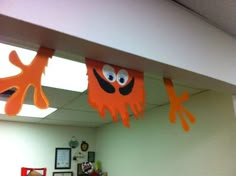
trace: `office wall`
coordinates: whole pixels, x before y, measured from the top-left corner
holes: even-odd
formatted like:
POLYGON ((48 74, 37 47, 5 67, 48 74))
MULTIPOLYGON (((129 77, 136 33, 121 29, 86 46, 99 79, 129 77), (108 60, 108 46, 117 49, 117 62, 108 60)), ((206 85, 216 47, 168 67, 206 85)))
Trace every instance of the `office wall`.
MULTIPOLYGON (((0 175, 5 176, 20 176, 20 167, 47 167, 48 170, 47 175, 51 176, 54 170, 55 152, 55 147, 69 147, 68 143, 71 139, 74 135, 80 143, 83 139, 84 140, 89 143, 89 150, 95 150, 95 134, 93 129, 88 128, 66 127, 64 126, 40 125, 23 123, 7 122, 0 121, 0 175)), ((76 166, 77 162, 72 161, 72 166, 71 170, 76 174, 76 166)), ((80 147, 72 150, 72 155, 76 152, 80 151, 80 147)), ((88 159, 86 158, 79 160, 82 161, 88 159)))
POLYGON ((102 161, 103 167, 111 176, 128 176, 132 175, 139 176, 144 176, 148 175, 157 176, 161 175, 170 176, 198 176, 202 175, 207 176, 234 176, 236 173, 236 169, 235 165, 236 161, 236 120, 233 108, 231 95, 208 91, 192 97, 189 102, 184 105, 195 115, 197 120, 195 124, 191 126, 191 130, 188 134, 182 130, 179 121, 175 124, 170 123, 168 117, 169 105, 163 106, 146 113, 144 120, 133 120, 131 124, 131 129, 127 129, 121 124, 111 124, 98 129, 97 132, 96 142, 97 158, 102 161))

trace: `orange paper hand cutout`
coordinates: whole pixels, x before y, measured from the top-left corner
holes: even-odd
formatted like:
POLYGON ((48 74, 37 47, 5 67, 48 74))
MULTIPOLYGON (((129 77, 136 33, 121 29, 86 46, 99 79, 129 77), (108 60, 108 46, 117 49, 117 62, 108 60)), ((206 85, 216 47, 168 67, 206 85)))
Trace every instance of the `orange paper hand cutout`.
POLYGON ((4 78, 0 78, 0 92, 3 92, 7 90, 12 88, 16 88, 16 91, 8 100, 5 107, 5 111, 7 115, 15 115, 19 113, 20 111, 25 98, 25 96, 29 87, 32 86, 34 87, 34 104, 39 108, 43 109, 48 107, 49 105, 48 99, 46 97, 42 89, 41 84, 41 76, 48 62, 48 58, 53 56, 52 55, 54 54, 54 50, 46 48, 40 47, 37 53, 37 54, 33 60, 30 65, 24 65, 19 58, 16 52, 17 51, 12 51, 9 56, 9 59, 11 63, 21 69, 21 73, 17 75, 4 78))
POLYGON ((189 131, 189 126, 184 117, 183 112, 185 113, 191 123, 194 123, 195 121, 195 117, 182 105, 182 101, 183 102, 187 101, 189 97, 188 96, 187 92, 183 92, 182 96, 177 96, 175 91, 174 88, 173 84, 171 80, 167 78, 163 78, 164 83, 166 88, 166 90, 168 94, 170 102, 170 110, 169 114, 170 120, 172 123, 176 123, 176 114, 177 112, 181 120, 182 126, 185 131, 189 131))

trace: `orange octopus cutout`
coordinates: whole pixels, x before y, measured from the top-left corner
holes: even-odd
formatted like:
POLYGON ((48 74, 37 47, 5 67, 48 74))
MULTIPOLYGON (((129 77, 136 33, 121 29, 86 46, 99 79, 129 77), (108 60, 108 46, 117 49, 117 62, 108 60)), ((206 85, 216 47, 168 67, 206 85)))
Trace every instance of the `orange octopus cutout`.
POLYGON ((190 129, 188 124, 186 121, 182 112, 184 112, 188 118, 191 123, 194 123, 195 121, 195 117, 180 103, 187 101, 189 97, 187 92, 183 92, 182 96, 177 96, 175 91, 174 88, 173 84, 171 80, 167 78, 163 78, 164 83, 166 88, 167 93, 169 97, 170 103, 170 110, 169 114, 170 120, 172 123, 176 123, 176 114, 177 112, 179 116, 181 121, 182 127, 185 131, 189 131, 190 129))
POLYGON ((120 114, 121 119, 124 125, 128 128, 130 127, 129 122, 130 117, 127 109, 129 104, 129 106, 135 117, 137 120, 139 115, 143 116, 144 102, 145 97, 143 79, 144 77, 142 72, 122 68, 117 66, 111 65, 86 58, 87 71, 88 79, 88 101, 92 107, 98 110, 99 114, 102 118, 106 117, 105 110, 109 111, 115 123, 118 121, 117 114, 120 114))
POLYGON ((40 47, 35 57, 32 62, 28 65, 24 65, 19 58, 16 52, 17 51, 12 51, 9 55, 9 61, 14 65, 20 68, 22 70, 19 74, 12 76, 4 78, 0 78, 0 92, 3 92, 7 90, 12 88, 16 88, 17 89, 15 93, 9 98, 6 104, 5 109, 6 114, 12 116, 18 114, 20 111, 25 98, 25 96, 29 87, 32 86, 34 87, 34 104, 39 108, 43 109, 48 108, 49 104, 48 100, 45 95, 42 89, 41 84, 41 76, 44 71, 44 70, 48 63, 48 58, 53 56, 54 52, 54 50, 46 48, 40 47))

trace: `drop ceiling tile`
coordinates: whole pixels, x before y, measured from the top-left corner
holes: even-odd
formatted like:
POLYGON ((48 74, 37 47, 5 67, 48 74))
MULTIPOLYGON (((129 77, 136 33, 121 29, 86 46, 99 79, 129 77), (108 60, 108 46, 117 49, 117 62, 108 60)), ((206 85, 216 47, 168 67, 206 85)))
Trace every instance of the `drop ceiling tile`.
POLYGON ((236 13, 236 2, 233 0, 209 0, 205 1, 189 0, 175 0, 175 2, 177 2, 187 8, 204 17, 203 19, 210 23, 218 28, 222 29, 227 32, 234 36, 236 36, 236 22, 235 17, 236 13))
POLYGON ((168 99, 164 85, 163 81, 159 79, 155 79, 150 77, 145 77, 144 83, 145 87, 146 99, 146 103, 158 105, 162 104, 168 101, 168 99))
POLYGON ((68 103, 81 94, 82 93, 76 92, 63 90, 61 89, 57 89, 47 88, 46 90, 45 88, 45 93, 46 93, 48 98, 50 102, 52 107, 61 107, 68 103))
POLYGON ((102 122, 84 122, 80 121, 64 120, 48 119, 44 119, 38 123, 42 124, 55 125, 71 126, 86 127, 97 127, 102 125, 106 123, 102 122))
POLYGON ((159 107, 157 105, 153 104, 146 103, 145 108, 145 112, 149 111, 149 110, 159 107))
MULTIPOLYGON (((152 77, 145 77, 145 86, 146 98, 146 102, 150 104, 160 105, 165 104, 169 102, 169 99, 165 88, 164 81, 163 83, 162 79, 156 79, 152 77)), ((185 86, 178 83, 176 83, 173 81, 175 91, 178 96, 182 95, 183 91, 187 91, 189 95, 190 95, 203 91, 203 89, 198 89, 185 86)))
POLYGON ((40 118, 29 117, 19 116, 9 116, 1 114, 0 115, 0 120, 11 121, 26 122, 30 122, 35 123, 40 121, 42 119, 40 118))
POLYGON ((78 97, 72 101, 68 104, 64 106, 64 108, 74 110, 80 110, 91 111, 96 112, 96 109, 92 108, 89 104, 88 102, 88 98, 86 93, 84 93, 82 94, 78 97))
MULTIPOLYGON (((52 88, 48 87, 43 87, 43 90, 45 94, 49 101, 51 107, 55 107, 56 108, 61 107, 68 103, 81 94, 82 93, 70 91, 59 89, 52 88)), ((28 90, 26 98, 25 103, 30 104, 34 104, 33 101, 33 96, 34 90, 31 86, 29 90, 28 90)))
POLYGON ((82 122, 101 122, 103 121, 104 123, 112 120, 108 119, 110 118, 103 119, 99 116, 97 112, 86 111, 76 110, 60 109, 56 111, 48 116, 47 117, 46 119, 61 120, 75 121, 82 122))
MULTIPOLYGON (((52 107, 56 107, 59 109, 43 119, 26 117, 11 117, 4 115, 0 115, 0 120, 17 121, 22 122, 39 123, 46 124, 65 125, 76 126, 95 127, 103 125, 103 124, 112 123, 112 118, 109 112, 107 110, 106 113, 107 119, 102 119, 99 115, 96 109, 92 108, 89 104, 87 98, 87 92, 81 93, 75 92, 57 89, 46 87, 42 87, 45 93, 49 100, 52 107)), ((154 108, 158 108, 158 106, 163 104, 168 103, 168 98, 166 93, 164 84, 161 78, 145 76, 145 84, 146 100, 145 98, 146 104, 144 110, 148 111, 154 108)), ((185 90, 192 94, 201 91, 200 89, 195 89, 184 86, 178 83, 174 84, 177 94, 181 95, 182 91, 185 90)), ((33 90, 34 89, 30 88, 26 98, 25 102, 29 104, 33 104, 33 90)), ((131 117, 134 118, 131 111, 128 106, 128 111, 131 117)), ((117 118, 118 118, 120 122, 120 115, 117 114, 117 118)), ((144 112, 144 117, 146 113, 144 112)))

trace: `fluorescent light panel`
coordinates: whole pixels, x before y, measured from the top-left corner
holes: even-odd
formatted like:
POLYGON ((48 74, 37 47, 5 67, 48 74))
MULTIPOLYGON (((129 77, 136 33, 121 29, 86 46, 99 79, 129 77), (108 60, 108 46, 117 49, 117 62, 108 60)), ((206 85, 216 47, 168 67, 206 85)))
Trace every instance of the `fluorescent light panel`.
MULTIPOLYGON (((84 63, 77 62, 62 58, 53 56, 53 57, 49 59, 48 65, 45 69, 45 71, 42 77, 41 84, 44 86, 61 89, 72 91, 81 92, 86 91, 88 83, 87 74, 87 69, 84 63)), ((13 65, 9 62, 9 54, 12 50, 16 51, 20 59, 23 63, 27 65, 31 63, 37 52, 29 50, 13 46, 0 43, 0 78, 2 78, 17 75, 21 70, 17 67, 13 65)), ((56 108, 52 108, 50 107, 46 109, 40 109, 33 105, 24 104, 20 112, 17 116, 23 116, 30 117, 43 118, 57 110, 56 108)), ((0 114, 6 114, 4 109, 6 102, 4 101, 0 100, 0 114)))
MULTIPOLYGON (((16 115, 19 116, 32 117, 39 118, 43 118, 47 116, 57 110, 56 108, 52 108, 50 107, 46 109, 40 109, 33 105, 25 104, 23 104, 22 108, 19 114, 16 115)), ((5 106, 6 102, 1 100, 0 101, 0 114, 5 114, 5 106)))
MULTIPOLYGON (((44 86, 61 89, 79 92, 84 92, 87 88, 88 83, 87 74, 87 69, 85 64, 78 62, 53 56, 50 60, 49 58, 48 66, 45 68, 45 72, 42 76, 42 85, 44 86)), ((27 65, 31 63, 37 52, 29 50, 13 46, 0 43, 0 76, 1 78, 15 75, 20 73, 20 69, 16 67, 9 62, 9 53, 13 50, 15 50, 19 56, 22 63, 27 65)))

